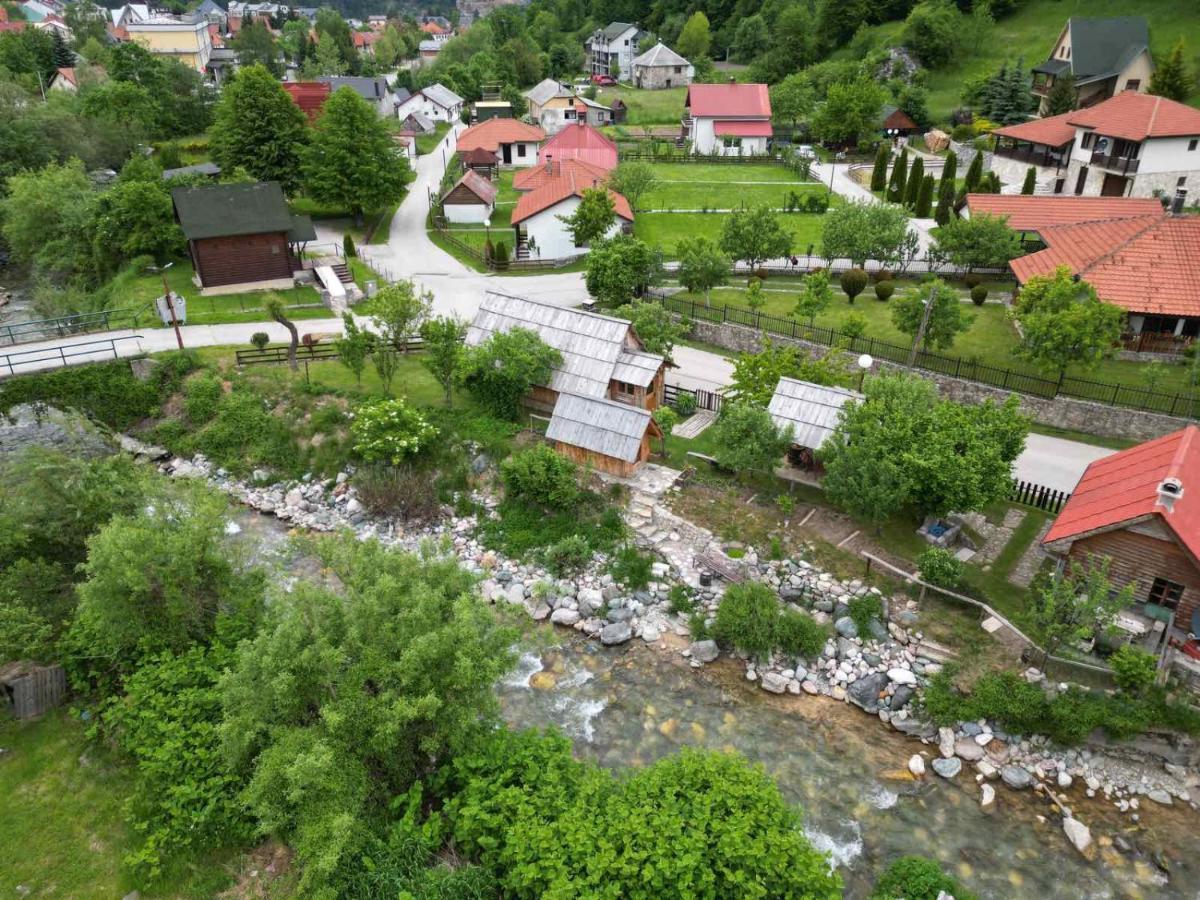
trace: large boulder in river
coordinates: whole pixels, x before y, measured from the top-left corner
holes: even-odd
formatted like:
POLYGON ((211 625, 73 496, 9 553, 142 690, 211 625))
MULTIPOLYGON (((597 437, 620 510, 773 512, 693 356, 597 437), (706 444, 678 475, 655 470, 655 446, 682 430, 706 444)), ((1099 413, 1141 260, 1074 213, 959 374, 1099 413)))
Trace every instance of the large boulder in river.
POLYGON ((1014 789, 1022 789, 1027 788, 1033 783, 1033 776, 1023 767, 1012 765, 1006 765, 1001 768, 1000 775, 1005 784, 1014 789))
POLYGON ((849 699, 868 713, 875 714, 879 708, 879 696, 888 683, 887 675, 883 673, 874 673, 859 679, 849 686, 848 691, 849 699))
POLYGON ((689 646, 690 657, 701 663, 710 663, 716 660, 719 655, 719 649, 717 643, 712 639, 694 642, 689 646))
POLYGON ((628 642, 632 637, 632 628, 628 622, 616 622, 604 626, 600 632, 600 637, 601 643, 607 646, 619 645, 628 642))
POLYGON ((858 636, 858 628, 854 621, 848 616, 842 616, 836 620, 834 624, 837 634, 844 638, 854 638, 858 636))

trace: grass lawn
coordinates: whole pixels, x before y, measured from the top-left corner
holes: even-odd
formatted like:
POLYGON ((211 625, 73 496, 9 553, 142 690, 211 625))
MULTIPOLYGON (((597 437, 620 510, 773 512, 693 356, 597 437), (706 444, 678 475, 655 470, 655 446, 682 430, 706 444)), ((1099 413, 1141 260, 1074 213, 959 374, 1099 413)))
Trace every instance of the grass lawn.
POLYGON ((0 795, 5 813, 0 817, 0 843, 7 851, 0 855, 0 896, 18 897, 17 886, 22 884, 38 897, 107 898, 120 897, 138 888, 144 896, 212 898, 231 882, 233 854, 177 866, 152 890, 133 882, 122 869, 122 857, 134 849, 133 838, 125 824, 122 808, 132 789, 133 773, 119 760, 86 741, 83 725, 60 710, 34 722, 0 721, 0 745, 8 751, 0 757, 0 795))
MULTIPOLYGON (((784 181, 777 178, 769 179, 771 183, 752 183, 758 180, 754 176, 740 172, 741 167, 727 166, 726 170, 735 169, 721 179, 705 179, 698 175, 690 179, 665 179, 639 200, 639 212, 647 210, 682 210, 727 209, 742 205, 767 205, 776 209, 785 209, 789 196, 794 193, 802 197, 827 194, 827 189, 820 185, 796 180, 784 181)), ((655 170, 695 168, 687 165, 655 166, 655 170)))
MULTIPOLYGON (((677 241, 684 237, 705 237, 715 241, 719 239, 724 222, 729 218, 729 214, 711 213, 666 213, 644 212, 637 215, 635 222, 635 235, 650 244, 660 246, 668 258, 673 258, 677 241)), ((794 235, 794 250, 802 253, 808 244, 819 245, 822 227, 822 217, 816 214, 792 213, 780 215, 781 224, 794 235)))
POLYGON ((417 135, 415 139, 419 156, 431 153, 437 146, 448 131, 450 127, 449 122, 438 122, 433 131, 425 134, 417 135))
POLYGON ((678 124, 682 118, 686 88, 682 87, 657 90, 641 90, 628 85, 599 87, 596 99, 600 104, 609 105, 619 97, 628 107, 628 114, 624 124, 631 125, 656 124, 678 124))

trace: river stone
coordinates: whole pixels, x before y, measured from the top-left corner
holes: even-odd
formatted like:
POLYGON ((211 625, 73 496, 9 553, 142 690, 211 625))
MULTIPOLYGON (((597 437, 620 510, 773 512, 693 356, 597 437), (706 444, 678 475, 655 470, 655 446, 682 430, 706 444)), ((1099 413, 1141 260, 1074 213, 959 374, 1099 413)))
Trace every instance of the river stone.
POLYGON ((943 726, 938 729, 938 743, 939 751, 944 758, 948 758, 954 756, 955 742, 955 738, 953 729, 943 726))
POLYGON ((717 659, 719 655, 719 648, 714 640, 703 640, 690 644, 689 651, 692 658, 702 663, 711 663, 717 659))
POLYGON ((932 761, 931 766, 935 772, 940 776, 948 779, 956 777, 961 771, 962 767, 961 759, 953 758, 937 758, 932 761))
POLYGON ((994 779, 998 774, 999 769, 987 759, 980 759, 975 765, 977 771, 986 779, 994 779))
POLYGON ((879 708, 879 695, 887 683, 887 676, 882 673, 875 673, 859 679, 849 687, 848 692, 851 701, 870 714, 875 714, 879 708))
POLYGON ((983 749, 974 741, 968 738, 956 740, 954 747, 954 751, 956 756, 968 762, 975 762, 981 760, 984 755, 983 749))
POLYGON ((775 672, 767 672, 762 677, 760 683, 762 688, 767 691, 772 693, 781 694, 786 691, 788 680, 779 673, 775 672))
POLYGON ((551 615, 551 607, 545 603, 538 603, 531 613, 531 617, 536 621, 543 621, 551 615))
POLYGON ((660 639, 661 635, 658 629, 650 625, 643 625, 640 636, 645 643, 652 643, 656 642, 660 639))
POLYGON ((890 707, 894 712, 903 709, 910 701, 914 695, 915 691, 913 687, 906 685, 901 685, 896 689, 891 698, 890 707))
POLYGON ((573 626, 580 621, 581 615, 579 611, 566 608, 558 608, 552 613, 550 619, 552 623, 567 626, 573 626))
POLYGON ((1062 789, 1066 789, 1072 786, 1073 780, 1072 776, 1065 771, 1060 771, 1057 776, 1057 784, 1062 789))
POLYGON ((858 636, 858 629, 855 623, 849 616, 842 616, 835 621, 834 625, 836 630, 839 635, 845 638, 854 638, 858 636))
POLYGON ((506 602, 512 605, 521 605, 524 601, 525 590, 524 585, 518 582, 509 585, 505 593, 506 602))
POLYGON ((1167 791, 1160 789, 1155 789, 1148 792, 1146 796, 1151 800, 1161 805, 1172 805, 1173 801, 1172 797, 1167 791))
POLYGON ((634 614, 633 610, 627 607, 617 607, 609 610, 607 616, 608 620, 613 623, 626 622, 633 618, 634 614))
POLYGON ((600 640, 603 645, 610 646, 622 644, 630 640, 632 636, 632 627, 626 622, 616 622, 604 626, 600 632, 600 640))
POLYGON ((1063 818, 1063 830, 1074 847, 1081 853, 1085 853, 1092 842, 1092 836, 1087 826, 1072 817, 1063 818))
POLYGON ((981 784, 981 797, 980 802, 981 808, 986 810, 991 808, 994 804, 996 795, 993 787, 986 782, 981 784))
POLYGON ((872 639, 882 642, 888 640, 888 629, 877 619, 871 619, 868 624, 868 629, 872 639))
POLYGON ((819 693, 819 689, 813 681, 809 680, 803 680, 800 685, 802 690, 811 695, 815 695, 819 693))
POLYGON ((960 727, 960 731, 965 735, 969 737, 974 737, 982 733, 983 729, 977 722, 964 722, 960 727))
POLYGON ((1000 775, 1005 784, 1014 789, 1021 789, 1028 788, 1031 784, 1033 780, 1033 776, 1025 769, 1019 766, 1011 765, 1006 765, 1000 770, 1000 775))
POLYGON ((916 685, 916 677, 911 670, 896 667, 898 668, 892 668, 887 671, 887 676, 889 680, 901 685, 916 685))
POLYGON ((926 770, 923 758, 919 754, 915 754, 908 760, 908 769, 913 776, 920 777, 924 775, 926 770))
POLYGON ((594 588, 584 588, 579 591, 578 598, 579 608, 584 615, 590 615, 600 609, 604 602, 603 597, 600 591, 594 588))

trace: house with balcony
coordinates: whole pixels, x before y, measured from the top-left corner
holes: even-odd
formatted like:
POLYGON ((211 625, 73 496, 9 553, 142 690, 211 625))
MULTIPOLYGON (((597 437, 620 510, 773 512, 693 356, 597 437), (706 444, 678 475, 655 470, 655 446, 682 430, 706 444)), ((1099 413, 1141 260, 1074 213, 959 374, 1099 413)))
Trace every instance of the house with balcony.
POLYGON ((693 84, 688 87, 681 126, 681 136, 684 141, 691 141, 693 153, 726 156, 744 156, 763 155, 768 152, 768 142, 772 135, 770 98, 767 84, 740 84, 731 82, 726 84, 693 84))
POLYGON ((1028 166, 1037 168, 1037 192, 1086 196, 1174 197, 1179 191, 1194 198, 1200 190, 1200 110, 1162 97, 1127 91, 1092 107, 997 129, 992 168, 1005 184, 1021 184, 1028 166))
POLYGON ((1145 18, 1137 16, 1099 19, 1069 18, 1047 59, 1033 68, 1032 92, 1040 101, 1039 114, 1045 114, 1047 99, 1057 79, 1072 77, 1076 94, 1076 109, 1092 106, 1125 91, 1146 91, 1154 70, 1149 45, 1148 25, 1145 18))
POLYGON ((611 124, 613 120, 611 108, 577 93, 572 86, 547 78, 523 94, 528 104, 528 116, 551 136, 568 125, 582 123, 600 127, 611 124))
POLYGON ((592 75, 614 75, 618 81, 627 81, 632 77, 633 61, 636 55, 640 31, 636 25, 628 23, 614 22, 605 28, 595 30, 585 45, 587 71, 592 75))

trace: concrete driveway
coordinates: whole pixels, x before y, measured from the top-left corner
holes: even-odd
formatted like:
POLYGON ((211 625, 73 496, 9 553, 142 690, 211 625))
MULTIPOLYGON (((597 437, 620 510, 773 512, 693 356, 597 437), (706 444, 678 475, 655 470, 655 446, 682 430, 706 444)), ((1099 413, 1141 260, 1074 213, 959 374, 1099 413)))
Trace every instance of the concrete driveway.
POLYGON ((1088 465, 1092 462, 1110 455, 1117 451, 1060 438, 1031 433, 1027 438, 1025 452, 1016 460, 1013 477, 1068 493, 1073 492, 1088 465))

